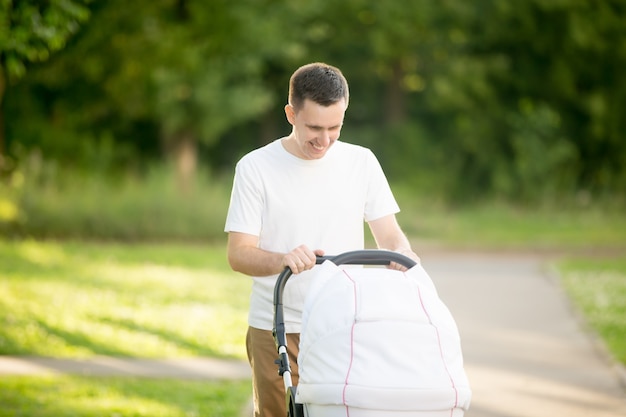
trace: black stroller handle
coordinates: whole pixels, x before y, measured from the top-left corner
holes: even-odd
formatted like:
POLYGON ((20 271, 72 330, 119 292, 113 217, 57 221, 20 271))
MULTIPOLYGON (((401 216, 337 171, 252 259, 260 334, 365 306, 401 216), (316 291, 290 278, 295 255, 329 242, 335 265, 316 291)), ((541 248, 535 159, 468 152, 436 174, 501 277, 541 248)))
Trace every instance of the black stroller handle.
POLYGON ((416 265, 416 262, 412 259, 397 252, 385 250, 359 250, 347 252, 339 255, 327 257, 318 257, 317 263, 323 263, 325 260, 329 260, 337 265, 347 264, 358 265, 388 265, 393 262, 403 265, 407 268, 411 268, 416 265))
MULTIPOLYGON (((328 260, 338 266, 343 264, 356 265, 388 265, 393 262, 397 263, 407 268, 411 268, 417 264, 414 260, 397 252, 385 250, 377 250, 369 249, 346 252, 341 255, 317 257, 316 264, 320 264, 328 260)), ((288 345, 287 344, 284 320, 283 301, 283 293, 287 280, 291 277, 292 273, 290 268, 286 267, 278 277, 275 285, 274 294, 274 324, 273 333, 277 348, 288 345)), ((279 366, 279 373, 282 377, 285 371, 290 371, 288 359, 285 353, 284 358, 280 358, 276 361, 279 366)))
MULTIPOLYGON (((333 256, 316 256, 316 264, 321 264, 327 260, 331 261, 337 266, 345 264, 354 265, 378 265, 383 266, 395 262, 402 265, 407 268, 411 268, 417 264, 414 260, 397 252, 385 250, 379 250, 368 249, 364 250, 358 250, 346 252, 342 254, 333 256)), ((286 282, 291 277, 292 273, 290 268, 286 267, 278 277, 276 283, 274 291, 274 306, 282 305, 282 296, 286 282)), ((279 323, 275 319, 275 325, 279 323)))

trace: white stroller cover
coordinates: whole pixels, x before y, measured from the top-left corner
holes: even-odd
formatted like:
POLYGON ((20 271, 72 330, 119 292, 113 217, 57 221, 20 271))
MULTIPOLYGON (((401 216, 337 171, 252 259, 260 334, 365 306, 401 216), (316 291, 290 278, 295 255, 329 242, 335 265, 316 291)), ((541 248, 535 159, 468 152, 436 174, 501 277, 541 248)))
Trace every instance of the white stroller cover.
POLYGON ((341 268, 328 261, 319 267, 305 303, 298 361, 299 375, 296 401, 305 404, 336 405, 373 410, 434 412, 454 409, 461 414, 469 407, 471 392, 463 366, 460 338, 456 324, 448 309, 440 299, 432 281, 420 264, 405 273, 384 268, 341 268))

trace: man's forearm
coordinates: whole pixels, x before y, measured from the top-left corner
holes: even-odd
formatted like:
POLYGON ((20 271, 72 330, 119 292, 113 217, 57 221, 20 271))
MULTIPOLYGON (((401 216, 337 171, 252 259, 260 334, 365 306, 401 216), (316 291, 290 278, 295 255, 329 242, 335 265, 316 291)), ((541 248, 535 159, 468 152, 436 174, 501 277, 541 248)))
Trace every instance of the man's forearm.
POLYGON ((245 246, 230 250, 228 258, 232 269, 243 274, 251 276, 270 276, 280 273, 284 268, 282 265, 284 254, 270 252, 251 246, 245 246))
POLYGON ((259 248, 258 245, 259 241, 257 236, 243 233, 231 232, 229 235, 227 247, 228 255, 228 260, 233 270, 252 276, 268 276, 277 274, 281 272, 283 268, 283 260, 284 254, 270 252, 259 248))
POLYGON ((380 249, 385 249, 398 252, 418 262, 419 262, 419 256, 412 250, 411 245, 408 239, 401 229, 396 220, 394 214, 380 219, 370 222, 370 227, 377 244, 380 249))

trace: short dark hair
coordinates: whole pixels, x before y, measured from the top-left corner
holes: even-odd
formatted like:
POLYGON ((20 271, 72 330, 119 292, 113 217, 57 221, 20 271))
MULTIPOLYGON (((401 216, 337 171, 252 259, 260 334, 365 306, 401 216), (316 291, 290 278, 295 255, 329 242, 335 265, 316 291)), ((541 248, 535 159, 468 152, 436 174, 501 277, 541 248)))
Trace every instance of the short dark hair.
POLYGON ((290 78, 289 89, 289 103, 296 111, 302 108, 305 100, 309 99, 318 104, 325 106, 329 106, 344 99, 347 107, 349 99, 349 91, 347 81, 340 70, 333 66, 323 63, 318 62, 305 65, 297 69, 290 78))

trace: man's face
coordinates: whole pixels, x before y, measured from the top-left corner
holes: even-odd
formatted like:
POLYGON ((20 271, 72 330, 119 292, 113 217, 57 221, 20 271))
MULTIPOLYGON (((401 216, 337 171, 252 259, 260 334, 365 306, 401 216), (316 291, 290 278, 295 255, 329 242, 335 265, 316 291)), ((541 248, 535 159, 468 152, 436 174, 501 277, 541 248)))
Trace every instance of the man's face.
POLYGON ((345 99, 328 106, 323 106, 307 99, 300 110, 297 113, 292 106, 288 105, 285 108, 288 121, 293 127, 293 132, 290 138, 291 144, 290 152, 302 159, 312 160, 322 158, 339 137, 343 122, 346 109, 345 99))

